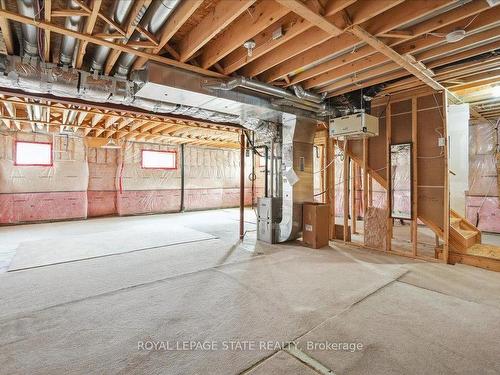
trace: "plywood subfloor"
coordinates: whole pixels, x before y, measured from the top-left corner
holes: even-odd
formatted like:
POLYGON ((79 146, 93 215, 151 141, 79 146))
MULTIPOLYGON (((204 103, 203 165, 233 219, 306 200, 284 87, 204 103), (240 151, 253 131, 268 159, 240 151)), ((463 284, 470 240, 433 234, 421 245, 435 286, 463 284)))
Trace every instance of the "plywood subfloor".
POLYGON ((491 245, 487 244, 475 244, 467 249, 467 254, 472 255, 485 257, 500 260, 500 247, 498 246, 491 245))

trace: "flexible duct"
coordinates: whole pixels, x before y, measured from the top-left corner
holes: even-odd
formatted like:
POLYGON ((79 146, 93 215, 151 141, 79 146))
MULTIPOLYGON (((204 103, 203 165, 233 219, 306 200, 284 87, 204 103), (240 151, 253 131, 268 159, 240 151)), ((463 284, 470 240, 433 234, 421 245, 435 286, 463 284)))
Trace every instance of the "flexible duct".
MULTIPOLYGON (((180 2, 180 0, 154 0, 152 4, 148 8, 144 16, 140 21, 140 25, 150 33, 154 35, 159 31, 175 8, 180 2)), ((121 77, 126 77, 129 71, 131 66, 137 58, 137 56, 129 53, 123 53, 118 60, 116 74, 121 77)), ((148 39, 136 30, 130 39, 132 41, 148 40, 148 39)))
MULTIPOLYGON (((123 24, 128 15, 133 4, 133 1, 129 0, 120 0, 115 3, 115 5, 113 13, 112 18, 115 23, 119 25, 123 24)), ((107 58, 110 52, 110 48, 103 46, 97 46, 91 61, 90 66, 93 71, 101 72, 102 71, 107 58)), ((117 30, 108 24, 107 23, 104 32, 109 34, 113 33, 117 30)), ((112 41, 112 39, 105 39, 109 41, 112 41)), ((144 14, 141 11, 140 15, 144 14)))
MULTIPOLYGON (((67 35, 64 35, 61 43, 60 62, 64 65, 71 65, 75 48, 77 41, 76 39, 67 35)), ((66 29, 74 31, 80 31, 81 26, 83 18, 82 16, 69 16, 71 17, 66 17, 65 26, 66 29)), ((69 0, 67 6, 70 9, 81 9, 78 3, 72 0, 69 0)))
POLYGON ((253 131, 258 134, 260 139, 267 140, 271 140, 276 138, 278 132, 277 127, 275 123, 255 118, 247 118, 241 120, 240 124, 246 128, 253 131))
MULTIPOLYGON (((32 57, 38 56, 37 28, 32 25, 27 25, 23 23, 21 27, 23 39, 23 54, 32 57)), ((34 0, 17 0, 18 12, 22 15, 31 19, 35 19, 34 0)))

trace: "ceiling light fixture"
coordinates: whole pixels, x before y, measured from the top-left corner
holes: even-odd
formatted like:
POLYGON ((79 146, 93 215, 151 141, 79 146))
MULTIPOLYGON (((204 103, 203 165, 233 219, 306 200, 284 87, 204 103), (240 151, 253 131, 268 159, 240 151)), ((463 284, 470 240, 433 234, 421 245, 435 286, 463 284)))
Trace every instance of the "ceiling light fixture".
POLYGON ((117 144, 113 138, 110 138, 106 144, 100 147, 103 147, 101 148, 113 149, 117 149, 121 148, 121 146, 117 144))
POLYGON ((447 33, 445 37, 448 43, 454 43, 462 40, 466 35, 466 31, 461 29, 450 32, 451 33, 447 33))
MULTIPOLYGON (((115 140, 113 137, 113 135, 112 133, 108 141, 105 145, 101 146, 102 148, 111 149, 120 149, 121 147, 115 140)), ((117 134, 116 131, 117 131, 115 128, 115 134, 117 134)))
POLYGON ((251 39, 244 42, 243 47, 247 49, 247 53, 248 57, 252 57, 253 49, 255 48, 256 44, 256 42, 252 39, 251 39))

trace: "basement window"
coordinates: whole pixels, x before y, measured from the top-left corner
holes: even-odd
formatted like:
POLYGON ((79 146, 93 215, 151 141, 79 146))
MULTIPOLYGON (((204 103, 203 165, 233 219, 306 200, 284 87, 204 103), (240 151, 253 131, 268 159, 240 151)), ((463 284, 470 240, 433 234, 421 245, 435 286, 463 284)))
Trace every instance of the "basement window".
POLYGON ((53 166, 52 149, 52 143, 34 142, 26 142, 16 141, 15 146, 15 166, 53 166))
POLYGON ((177 153, 174 151, 160 151, 142 150, 142 168, 149 169, 158 169, 173 170, 177 168, 177 153))

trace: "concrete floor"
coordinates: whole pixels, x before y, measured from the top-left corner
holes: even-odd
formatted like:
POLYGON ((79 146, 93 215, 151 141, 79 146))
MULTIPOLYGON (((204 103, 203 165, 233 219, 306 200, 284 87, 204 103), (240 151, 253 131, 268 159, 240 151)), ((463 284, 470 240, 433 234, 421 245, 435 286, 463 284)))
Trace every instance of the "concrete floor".
POLYGON ((238 210, 220 210, 192 213, 106 219, 0 228, 5 270, 21 252, 35 257, 40 265, 0 274, 0 374, 7 374, 273 374, 318 374, 330 370, 337 374, 500 374, 500 325, 500 274, 463 265, 452 266, 411 260, 333 243, 329 249, 312 250, 295 243, 272 246, 255 241, 255 216, 248 210, 247 236, 243 242, 238 241, 238 210), (191 243, 174 243, 167 235, 166 247, 147 238, 150 247, 131 250, 130 237, 140 236, 142 231, 152 237, 151 228, 159 228, 169 233, 187 233, 195 238, 191 243), (53 247, 79 248, 78 256, 49 266, 47 258, 34 251, 37 240, 46 253, 53 247), (100 232, 108 240, 101 255, 82 250, 85 240, 100 232), (133 234, 123 235, 124 227, 133 234))

